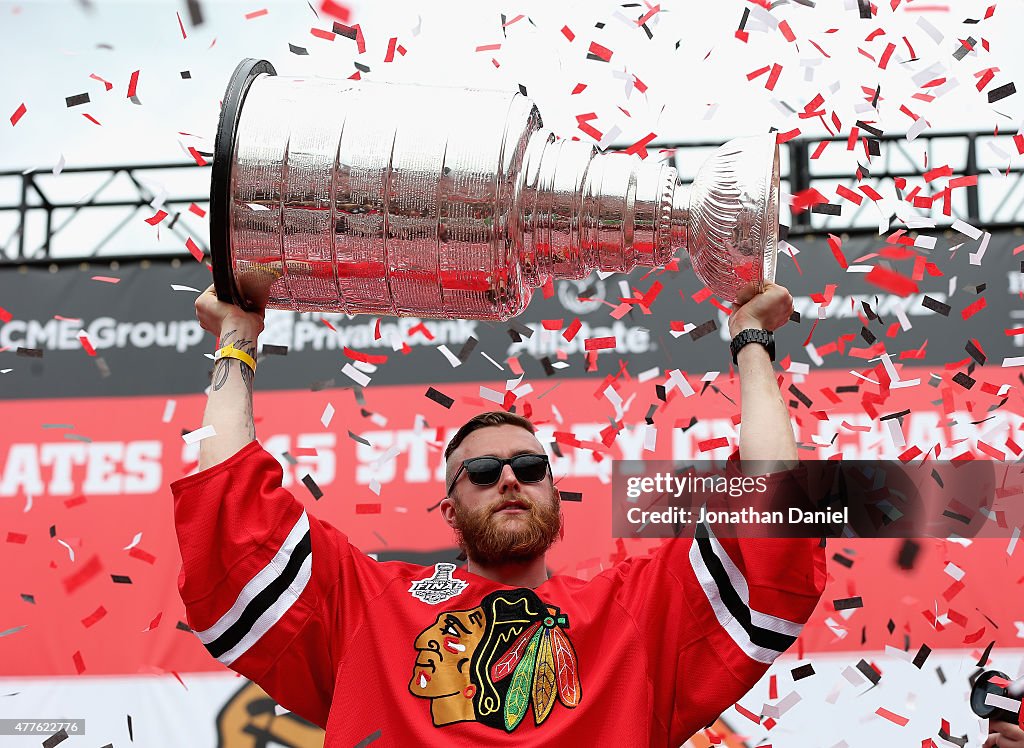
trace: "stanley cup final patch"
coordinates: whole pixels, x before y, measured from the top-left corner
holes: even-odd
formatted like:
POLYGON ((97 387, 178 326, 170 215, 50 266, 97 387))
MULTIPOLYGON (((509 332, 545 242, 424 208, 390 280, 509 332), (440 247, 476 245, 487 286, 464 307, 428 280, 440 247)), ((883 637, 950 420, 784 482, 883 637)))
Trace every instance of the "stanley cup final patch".
POLYGON ((455 564, 447 563, 436 563, 433 575, 428 578, 414 581, 409 590, 412 596, 425 603, 433 605, 446 601, 460 594, 469 585, 465 581, 453 578, 452 573, 456 568, 455 564))

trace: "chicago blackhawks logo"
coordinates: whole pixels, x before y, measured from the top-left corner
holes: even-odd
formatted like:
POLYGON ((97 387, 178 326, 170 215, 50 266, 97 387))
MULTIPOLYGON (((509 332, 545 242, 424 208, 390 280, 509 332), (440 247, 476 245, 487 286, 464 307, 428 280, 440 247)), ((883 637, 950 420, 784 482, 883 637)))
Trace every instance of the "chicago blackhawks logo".
POLYGON ((532 705, 534 723, 539 726, 549 717, 557 700, 569 708, 576 708, 582 697, 576 653, 566 632, 569 620, 557 607, 546 605, 531 589, 491 592, 477 608, 440 613, 434 623, 419 634, 414 644, 417 654, 408 690, 416 697, 430 699, 433 724, 438 727, 459 722, 474 721, 511 733, 519 725, 532 705))

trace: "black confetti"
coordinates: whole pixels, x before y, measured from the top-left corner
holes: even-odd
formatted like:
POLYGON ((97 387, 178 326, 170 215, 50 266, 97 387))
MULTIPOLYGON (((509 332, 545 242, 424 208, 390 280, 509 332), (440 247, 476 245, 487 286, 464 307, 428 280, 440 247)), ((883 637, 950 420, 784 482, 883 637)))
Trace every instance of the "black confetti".
POLYGON ((56 537, 56 527, 55 525, 51 525, 49 529, 49 536, 52 538, 56 537))
POLYGON ((895 418, 902 418, 902 417, 910 414, 910 409, 905 409, 905 410, 886 415, 879 417, 879 421, 882 421, 895 418))
POLYGON ((371 72, 370 67, 366 65, 359 62, 353 62, 354 66, 362 73, 367 73, 371 72))
POLYGON ((431 386, 426 393, 426 397, 437 403, 449 410, 454 403, 454 399, 440 392, 431 386))
POLYGON ((204 20, 201 4, 200 4, 199 0, 187 0, 186 4, 189 15, 190 23, 194 28, 203 24, 204 20))
POLYGON ((565 501, 576 502, 582 502, 583 496, 582 492, 577 492, 561 491, 560 489, 560 494, 561 500, 565 501))
POLYGON ((656 384, 655 387, 656 395, 658 399, 664 402, 667 401, 667 395, 665 386, 661 384, 656 384))
POLYGON ((812 665, 809 663, 790 670, 794 681, 798 681, 808 677, 813 676, 815 672, 812 665))
POLYGON ((323 495, 322 491, 310 474, 306 474, 302 479, 302 482, 310 492, 315 500, 319 500, 323 495))
POLYGON ((190 626, 186 623, 182 621, 177 621, 175 628, 182 631, 189 632, 193 631, 190 626))
POLYGON ((294 54, 302 56, 303 55, 309 55, 308 50, 304 47, 299 46, 289 43, 288 46, 290 51, 294 54))
POLYGON ((822 203, 814 204, 811 209, 813 213, 831 215, 841 215, 841 205, 838 204, 822 203))
POLYGON ((996 88, 988 92, 988 102, 993 103, 1013 95, 1016 91, 1014 83, 1012 82, 996 88))
POLYGON ((185 71, 181 71, 180 74, 181 79, 187 80, 192 78, 190 71, 186 70, 185 71))
POLYGON ((922 644, 919 650, 911 663, 920 670, 932 651, 928 645, 922 644))
POLYGON ((880 129, 876 128, 858 119, 855 124, 859 129, 866 131, 877 137, 882 137, 885 133, 880 129))
POLYGON ((25 602, 31 604, 35 604, 35 599, 34 595, 29 594, 21 593, 21 599, 25 602))
POLYGON ((922 306, 923 306, 945 316, 949 316, 950 309, 949 305, 936 300, 926 295, 922 300, 922 306))
POLYGON ((969 390, 975 385, 976 381, 963 372, 958 372, 952 379, 952 381, 969 390))
POLYGON ((982 654, 977 663, 977 667, 982 668, 987 666, 991 652, 995 643, 995 639, 989 642, 989 643, 982 654))
POLYGON ((977 42, 973 37, 968 37, 968 38, 954 54, 953 53, 954 58, 960 61, 971 51, 972 51, 977 42))
POLYGON ((857 670, 861 672, 861 673, 876 686, 880 682, 881 676, 866 660, 862 659, 856 665, 857 670))
POLYGON ((792 383, 789 387, 789 391, 803 403, 806 407, 811 408, 812 406, 812 400, 804 393, 795 386, 792 383))
POLYGON ((133 730, 133 726, 131 714, 127 715, 127 724, 129 735, 130 740, 134 743, 133 730))
POLYGON ((658 407, 657 404, 652 403, 649 407, 647 414, 645 416, 645 420, 648 425, 653 425, 654 421, 653 417, 658 407))
POLYGON ((465 342, 456 357, 463 363, 466 362, 478 344, 478 340, 474 337, 470 336, 465 342))
POLYGON ((691 340, 695 341, 708 334, 718 329, 717 323, 713 318, 699 325, 689 332, 691 340))
POLYGON ((801 322, 801 316, 799 312, 794 310, 789 317, 790 321, 800 324, 801 322))
POLYGON ((938 733, 939 737, 945 741, 949 742, 963 748, 967 745, 968 740, 966 736, 954 737, 943 729, 942 730, 941 725, 938 733))
POLYGON ((920 549, 920 545, 914 541, 909 539, 905 539, 900 549, 897 561, 900 568, 908 571, 914 567, 920 549))
POLYGON ((942 669, 941 666, 936 668, 936 674, 939 679, 941 684, 946 684, 946 678, 942 669))
POLYGON ((372 447, 373 446, 368 440, 349 430, 348 433, 349 437, 355 441, 368 446, 372 447))
POLYGON ((332 379, 315 381, 310 384, 310 391, 318 391, 333 387, 335 385, 335 381, 332 377, 332 379))
POLYGON ((298 460, 292 455, 287 451, 281 453, 282 458, 291 465, 294 466, 298 464, 298 460))
POLYGON ((261 350, 264 355, 271 355, 286 356, 288 353, 288 346, 282 345, 264 344, 261 350))
POLYGON ((969 340, 965 348, 969 355, 980 365, 984 365, 986 361, 986 357, 976 346, 973 341, 969 340))
POLYGON ((45 739, 42 743, 43 748, 53 748, 67 739, 69 736, 64 728, 61 728, 61 730, 45 739))
POLYGON ((547 376, 553 376, 557 373, 553 366, 551 361, 549 357, 545 356, 540 359, 540 362, 547 376))
POLYGON ((872 17, 870 0, 858 0, 859 16, 862 19, 871 19, 872 17))
POLYGON ((357 31, 354 27, 350 27, 337 21, 333 22, 333 29, 334 33, 352 40, 357 40, 357 31))
POLYGON ((945 516, 960 522, 965 525, 970 525, 970 518, 965 515, 957 513, 951 510, 943 510, 943 516, 945 516))
POLYGON ((838 553, 832 555, 832 560, 847 568, 852 568, 854 561, 846 556, 838 553))
POLYGON ((39 349, 19 347, 16 350, 16 355, 24 357, 39 358, 43 358, 43 350, 39 349))
POLYGON ((120 575, 112 574, 111 578, 114 583, 121 584, 132 584, 131 578, 127 575, 120 575))
POLYGON ((843 393, 854 393, 859 392, 859 385, 842 385, 835 388, 836 392, 840 394, 843 393))
POLYGON ((866 327, 862 327, 861 334, 862 338, 870 345, 875 343, 877 339, 873 333, 866 327))
POLYGON ((90 97, 88 93, 84 93, 68 97, 66 97, 66 105, 68 108, 83 104, 90 102, 90 97))
POLYGON ((852 598, 838 599, 833 601, 834 610, 838 611, 850 609, 863 608, 863 601, 860 596, 850 597, 852 598))

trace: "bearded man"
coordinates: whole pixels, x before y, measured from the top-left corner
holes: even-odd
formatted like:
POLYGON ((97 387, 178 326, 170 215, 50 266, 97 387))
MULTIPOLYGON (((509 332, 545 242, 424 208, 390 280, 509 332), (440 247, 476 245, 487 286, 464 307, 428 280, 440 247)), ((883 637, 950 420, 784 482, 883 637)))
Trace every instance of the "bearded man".
MULTIPOLYGON (((587 580, 547 573, 546 552, 562 533, 562 513, 548 458, 529 420, 504 411, 480 414, 462 426, 446 448, 446 496, 439 508, 467 557, 465 568, 439 562, 433 569, 401 562, 377 562, 353 546, 341 531, 311 516, 282 484, 282 466, 256 442, 252 403, 256 343, 264 318, 218 301, 211 286, 195 303, 200 323, 220 340, 204 423, 217 433, 201 442, 200 472, 173 483, 176 528, 183 561, 179 587, 192 629, 214 658, 257 683, 286 709, 326 729, 326 746, 378 745, 385 746, 504 746, 597 745, 677 747, 744 695, 797 637, 825 587, 824 545, 819 539, 731 539, 708 532, 668 541, 652 553, 627 559, 587 580)), ((767 482, 791 481, 798 458, 789 415, 772 370, 773 332, 789 319, 793 299, 783 287, 770 284, 762 293, 743 296, 730 315, 733 360, 741 377, 741 458, 768 465, 767 482)))

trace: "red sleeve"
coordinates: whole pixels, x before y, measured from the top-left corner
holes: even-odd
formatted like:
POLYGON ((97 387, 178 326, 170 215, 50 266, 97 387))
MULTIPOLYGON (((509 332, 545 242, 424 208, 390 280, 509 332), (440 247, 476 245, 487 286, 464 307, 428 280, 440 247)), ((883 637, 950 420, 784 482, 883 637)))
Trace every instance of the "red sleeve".
MULTIPOLYGON (((634 613, 642 640, 648 643, 648 660, 654 693, 656 715, 678 745, 709 724, 745 694, 760 679, 774 660, 794 643, 823 593, 826 580, 824 546, 820 539, 732 539, 699 533, 698 538, 669 540, 648 559, 637 559, 627 573, 622 590, 622 604, 634 613)), ((802 469, 769 476, 769 486, 798 477, 802 469)))
POLYGON ((257 683, 284 707, 325 728, 334 691, 335 673, 351 634, 364 618, 367 602, 380 593, 391 578, 386 569, 351 545, 343 533, 309 515, 299 501, 282 486, 282 468, 255 440, 226 461, 173 483, 175 526, 182 558, 179 588, 191 627, 214 658, 257 683))

